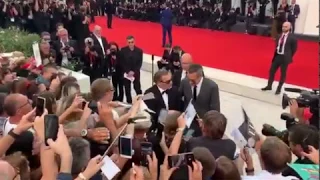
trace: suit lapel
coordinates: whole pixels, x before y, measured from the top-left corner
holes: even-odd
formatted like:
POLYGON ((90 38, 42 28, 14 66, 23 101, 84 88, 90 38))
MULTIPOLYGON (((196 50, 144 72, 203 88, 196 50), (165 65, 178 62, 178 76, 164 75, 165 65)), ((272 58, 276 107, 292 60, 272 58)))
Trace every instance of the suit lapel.
POLYGON ((201 96, 203 93, 202 92, 204 91, 205 87, 206 80, 203 76, 203 80, 201 85, 199 95, 198 93, 197 99, 201 98, 201 96))
POLYGON ((160 103, 161 101, 161 106, 165 108, 166 108, 166 106, 163 99, 162 95, 159 89, 156 85, 154 85, 155 99, 159 99, 160 103))

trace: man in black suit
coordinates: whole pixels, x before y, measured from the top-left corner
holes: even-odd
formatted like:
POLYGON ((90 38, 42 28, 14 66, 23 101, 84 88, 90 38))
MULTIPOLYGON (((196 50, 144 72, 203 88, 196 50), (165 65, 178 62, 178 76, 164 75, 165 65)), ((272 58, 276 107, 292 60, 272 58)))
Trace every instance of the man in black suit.
POLYGON ((107 26, 110 30, 112 27, 112 21, 113 15, 115 12, 115 7, 112 0, 108 0, 105 5, 105 12, 107 15, 107 26))
POLYGON ((128 103, 132 103, 131 90, 131 81, 133 84, 134 88, 136 92, 136 94, 142 94, 141 86, 140 81, 140 70, 142 65, 143 57, 143 51, 139 48, 135 46, 134 36, 128 36, 127 38, 127 42, 128 46, 124 47, 120 50, 120 61, 122 68, 124 72, 124 83, 126 98, 128 103))
POLYGON ((178 87, 180 86, 180 82, 186 77, 188 69, 189 69, 190 63, 191 65, 193 61, 191 55, 188 53, 186 53, 181 56, 181 67, 182 67, 181 69, 174 72, 173 75, 173 86, 178 87))
MULTIPOLYGON (((145 102, 149 109, 153 110, 155 112, 156 116, 157 117, 161 109, 174 110, 181 111, 182 109, 182 104, 181 95, 177 87, 172 87, 172 75, 170 71, 164 69, 160 69, 160 70, 156 72, 154 76, 154 80, 155 84, 151 87, 145 91, 145 94, 149 93, 153 93, 155 98, 154 99, 145 101, 145 102)), ((157 122, 157 118, 155 119, 157 122)))
POLYGON ((279 67, 280 67, 281 73, 279 84, 275 93, 276 95, 280 94, 281 90, 286 78, 287 69, 289 64, 292 62, 294 54, 296 53, 297 49, 297 41, 293 34, 290 33, 291 26, 290 22, 284 22, 282 28, 282 32, 281 36, 276 39, 276 48, 274 54, 274 55, 271 66, 269 72, 269 76, 268 83, 266 87, 262 88, 262 91, 272 90, 272 86, 274 79, 275 74, 279 67))
POLYGON ((78 46, 77 41, 69 39, 68 31, 65 29, 63 28, 58 31, 59 40, 54 42, 53 47, 57 54, 56 60, 56 64, 60 66, 66 65, 70 62, 69 61, 75 58, 80 57, 80 54, 78 46))
POLYGON ((91 36, 92 40, 93 38, 94 44, 98 49, 97 50, 97 51, 99 55, 103 60, 109 53, 108 48, 109 50, 108 43, 108 42, 106 38, 104 37, 102 37, 101 32, 101 27, 97 25, 94 28, 93 32, 91 36))
POLYGON ((289 8, 288 19, 288 20, 291 24, 292 28, 291 27, 291 32, 294 33, 295 29, 295 22, 298 17, 300 13, 300 7, 297 3, 296 5, 296 0, 291 0, 291 4, 289 8))

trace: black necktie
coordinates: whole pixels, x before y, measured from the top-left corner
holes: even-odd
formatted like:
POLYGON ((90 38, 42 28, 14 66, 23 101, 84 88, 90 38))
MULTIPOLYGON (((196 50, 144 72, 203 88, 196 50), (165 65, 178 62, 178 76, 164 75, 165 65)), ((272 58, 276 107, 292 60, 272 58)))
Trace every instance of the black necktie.
POLYGON ((197 97, 197 86, 194 86, 193 89, 193 100, 196 101, 197 97))

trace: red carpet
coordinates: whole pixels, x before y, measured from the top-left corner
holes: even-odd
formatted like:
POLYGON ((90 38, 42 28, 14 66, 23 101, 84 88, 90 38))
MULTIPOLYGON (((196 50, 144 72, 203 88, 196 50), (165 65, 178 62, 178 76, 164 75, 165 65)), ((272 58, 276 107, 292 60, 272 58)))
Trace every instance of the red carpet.
MULTIPOLYGON (((210 67, 234 72, 268 79, 268 72, 272 57, 274 52, 275 42, 270 38, 258 36, 253 36, 239 33, 211 31, 209 30, 175 26, 173 29, 173 45, 179 45, 187 52, 191 53, 195 62, 210 67)), ((163 49, 161 48, 162 34, 161 26, 157 23, 143 22, 114 18, 113 21, 113 29, 106 29, 106 18, 102 17, 96 17, 96 24, 100 25, 103 29, 103 35, 110 41, 115 41, 121 46, 126 45, 126 36, 131 35, 135 36, 137 46, 143 49, 144 53, 162 56, 163 49)), ((294 61, 289 67, 286 83, 298 85, 310 88, 318 88, 318 44, 314 42, 298 41, 298 51, 294 57, 294 61)), ((279 72, 275 79, 279 79, 279 72)))

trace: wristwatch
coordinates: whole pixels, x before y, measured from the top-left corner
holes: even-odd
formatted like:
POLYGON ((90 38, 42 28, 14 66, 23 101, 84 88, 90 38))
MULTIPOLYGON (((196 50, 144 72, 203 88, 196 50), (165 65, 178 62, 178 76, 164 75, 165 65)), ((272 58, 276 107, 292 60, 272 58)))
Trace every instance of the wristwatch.
POLYGON ((8 132, 8 136, 9 134, 12 138, 16 139, 21 136, 13 132, 14 129, 12 129, 8 132))
POLYGON ((177 128, 176 132, 180 131, 184 131, 185 128, 177 128))
POLYGON ((80 133, 81 137, 86 137, 88 133, 88 130, 86 129, 82 129, 80 133))
POLYGON ((79 179, 83 180, 87 180, 87 178, 82 174, 84 173, 80 173, 78 176, 79 179))

